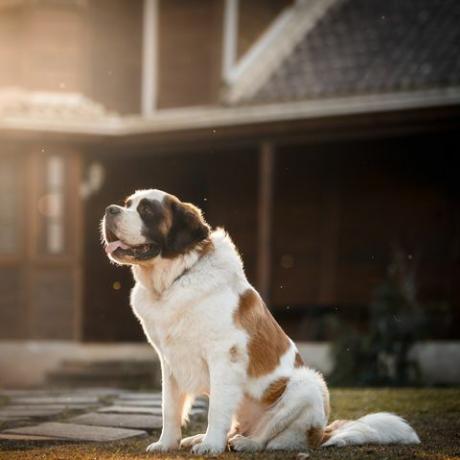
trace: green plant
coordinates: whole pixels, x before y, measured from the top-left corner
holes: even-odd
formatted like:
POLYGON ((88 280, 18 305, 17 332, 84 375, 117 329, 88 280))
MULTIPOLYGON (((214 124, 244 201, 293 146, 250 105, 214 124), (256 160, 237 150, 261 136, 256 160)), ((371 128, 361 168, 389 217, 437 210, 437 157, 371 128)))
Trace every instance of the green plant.
POLYGON ((346 385, 406 385, 419 383, 419 371, 416 362, 410 358, 410 350, 417 340, 421 338, 425 319, 424 311, 417 300, 417 292, 415 278, 415 263, 403 255, 402 251, 396 250, 387 271, 387 275, 380 285, 375 289, 372 300, 369 306, 369 325, 367 333, 359 334, 353 329, 339 335, 333 346, 335 367, 330 378, 332 383, 346 385))

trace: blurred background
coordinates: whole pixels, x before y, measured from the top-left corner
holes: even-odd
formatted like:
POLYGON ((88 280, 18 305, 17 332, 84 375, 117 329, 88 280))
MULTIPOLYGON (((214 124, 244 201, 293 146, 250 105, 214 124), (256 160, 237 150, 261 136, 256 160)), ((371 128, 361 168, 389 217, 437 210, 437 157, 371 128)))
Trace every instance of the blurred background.
POLYGON ((298 343, 305 361, 324 371, 334 384, 369 385, 459 384, 460 380, 460 187, 455 159, 460 149, 460 3, 455 0, 31 0, 0 0, 0 386, 146 384, 159 381, 154 355, 129 307, 129 291, 133 284, 130 270, 109 265, 100 243, 99 223, 107 204, 120 202, 136 188, 161 188, 201 207, 211 226, 225 226, 240 249, 249 278, 261 292, 275 317, 298 343))

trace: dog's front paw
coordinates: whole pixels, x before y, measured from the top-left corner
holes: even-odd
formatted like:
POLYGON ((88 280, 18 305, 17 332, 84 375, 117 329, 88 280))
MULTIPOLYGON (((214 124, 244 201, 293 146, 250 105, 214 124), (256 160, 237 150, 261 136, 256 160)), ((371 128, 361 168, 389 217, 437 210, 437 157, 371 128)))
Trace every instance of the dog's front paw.
POLYGON ((225 444, 218 444, 203 440, 203 441, 198 443, 193 446, 191 452, 196 455, 205 455, 209 454, 212 455, 216 455, 224 452, 225 448, 225 444))
POLYGON ((173 450, 176 450, 179 446, 177 442, 171 443, 166 443, 162 441, 158 441, 149 445, 146 449, 146 451, 151 453, 158 452, 165 452, 173 450))
POLYGON ((253 452, 261 450, 262 446, 257 442, 250 438, 238 434, 229 439, 228 443, 231 450, 239 452, 253 452))

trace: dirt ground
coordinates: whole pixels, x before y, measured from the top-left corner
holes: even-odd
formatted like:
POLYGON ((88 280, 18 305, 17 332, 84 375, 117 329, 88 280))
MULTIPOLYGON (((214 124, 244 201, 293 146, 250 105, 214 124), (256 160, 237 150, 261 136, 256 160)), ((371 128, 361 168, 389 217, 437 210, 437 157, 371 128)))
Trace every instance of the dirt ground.
MULTIPOLYGON (((422 441, 420 446, 371 446, 336 448, 322 448, 308 452, 311 459, 432 459, 440 460, 460 459, 460 389, 335 389, 331 391, 333 412, 331 419, 340 418, 355 418, 364 414, 381 410, 395 412, 405 417, 417 431, 422 441)), ((159 436, 157 432, 146 438, 114 443, 96 444, 92 443, 80 444, 24 444, 0 442, 0 460, 11 460, 47 459, 54 460, 109 460, 158 458, 163 459, 175 459, 198 458, 185 452, 178 452, 165 455, 149 454, 145 453, 145 446, 159 436)), ((218 457, 225 460, 250 459, 261 460, 296 459, 296 452, 287 452, 248 454, 238 454, 229 452, 218 457)), ((203 428, 195 426, 184 431, 184 434, 199 432, 203 428)))

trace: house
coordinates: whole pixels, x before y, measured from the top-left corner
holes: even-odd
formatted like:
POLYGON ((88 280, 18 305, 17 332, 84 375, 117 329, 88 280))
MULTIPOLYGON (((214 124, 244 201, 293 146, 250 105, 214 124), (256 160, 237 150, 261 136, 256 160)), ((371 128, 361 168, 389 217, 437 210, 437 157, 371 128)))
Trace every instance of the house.
POLYGON ((460 146, 460 5, 453 0, 297 0, 67 0, 0 0, 0 236, 0 339, 4 341, 58 340, 80 344, 95 342, 119 343, 143 340, 141 331, 127 304, 132 281, 129 271, 109 265, 100 244, 98 225, 106 204, 119 202, 136 188, 153 187, 167 190, 201 206, 210 224, 228 229, 242 253, 248 275, 262 293, 273 312, 296 340, 330 340, 323 318, 328 314, 365 326, 366 309, 374 289, 385 276, 393 245, 401 248, 409 260, 417 258, 419 299, 431 308, 431 339, 459 339, 456 323, 460 318, 460 243, 459 188, 454 159, 460 146))

